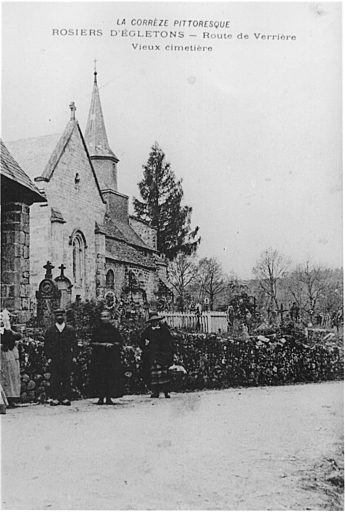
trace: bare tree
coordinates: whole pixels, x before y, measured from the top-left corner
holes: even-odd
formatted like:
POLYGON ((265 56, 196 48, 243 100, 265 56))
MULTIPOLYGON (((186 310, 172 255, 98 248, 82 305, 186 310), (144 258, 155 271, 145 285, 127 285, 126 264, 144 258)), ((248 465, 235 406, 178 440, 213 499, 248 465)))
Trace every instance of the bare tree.
POLYGON ((210 258, 205 257, 200 260, 198 266, 198 279, 200 288, 203 294, 204 294, 209 298, 210 304, 210 309, 212 310, 214 306, 215 297, 224 291, 227 285, 226 278, 220 263, 214 257, 210 258))
POLYGON ((325 314, 331 314, 343 310, 344 299, 343 292, 343 269, 341 268, 339 269, 335 269, 329 270, 327 282, 325 287, 325 291, 320 298, 320 307, 321 311, 325 314))
POLYGON ((174 260, 169 263, 168 272, 170 281, 177 293, 179 304, 181 311, 185 310, 188 293, 188 289, 196 279, 197 273, 197 266, 195 262, 195 256, 191 255, 189 256, 183 253, 179 253, 174 260))
POLYGON ((332 309, 337 309, 335 302, 338 297, 342 299, 342 284, 341 280, 334 279, 334 271, 321 265, 315 265, 308 261, 306 263, 298 265, 290 274, 287 280, 288 288, 296 303, 308 316, 312 323, 314 314, 322 312, 330 314, 332 309))
POLYGON ((253 269, 253 273, 257 280, 260 288, 268 298, 270 309, 278 311, 279 307, 277 295, 278 287, 278 283, 285 277, 289 267, 290 261, 276 250, 269 248, 261 253, 253 269))
POLYGON ((225 286, 222 292, 220 292, 217 298, 217 303, 222 309, 226 310, 228 307, 231 301, 234 297, 242 294, 243 293, 247 292, 247 286, 241 282, 235 274, 235 273, 231 271, 227 274, 224 275, 224 282, 225 286))

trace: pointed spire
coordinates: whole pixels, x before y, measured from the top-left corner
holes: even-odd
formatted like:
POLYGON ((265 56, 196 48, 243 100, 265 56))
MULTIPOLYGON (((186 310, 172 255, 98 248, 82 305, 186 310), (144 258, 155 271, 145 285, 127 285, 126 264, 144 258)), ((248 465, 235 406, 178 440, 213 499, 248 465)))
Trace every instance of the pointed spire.
POLYGON ((109 146, 102 110, 97 81, 96 60, 95 61, 94 82, 91 103, 88 118, 85 134, 85 138, 91 158, 92 156, 103 157, 113 157, 117 163, 118 159, 109 146))

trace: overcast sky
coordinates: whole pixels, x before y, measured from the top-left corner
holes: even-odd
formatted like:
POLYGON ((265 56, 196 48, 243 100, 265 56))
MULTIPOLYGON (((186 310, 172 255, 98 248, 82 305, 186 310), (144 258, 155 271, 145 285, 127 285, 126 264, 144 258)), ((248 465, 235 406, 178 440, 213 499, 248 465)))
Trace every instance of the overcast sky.
POLYGON ((341 3, 222 3, 126 2, 30 3, 4 2, 2 6, 2 137, 4 142, 62 132, 70 118, 69 103, 75 101, 77 108, 76 115, 84 132, 91 98, 94 64, 96 58, 101 100, 110 146, 120 160, 118 167, 119 192, 139 197, 137 183, 142 179, 142 166, 147 160, 152 144, 158 141, 178 178, 182 178, 186 204, 193 207, 192 226, 199 225, 202 238, 199 256, 217 257, 227 272, 234 271, 240 278, 249 278, 260 252, 271 246, 298 262, 308 260, 333 266, 342 266, 341 3), (218 22, 225 27, 188 27, 188 22, 218 22), (262 35, 294 36, 288 39, 262 39, 262 35), (158 46, 159 50, 138 49, 140 44, 158 46), (157 27, 142 26, 144 20, 156 20, 157 27), (78 30, 78 35, 63 35, 66 30, 78 30), (213 50, 194 51, 199 45, 213 50), (183 50, 172 50, 171 46, 183 46, 183 50), (90 35, 79 35, 82 28, 90 35))

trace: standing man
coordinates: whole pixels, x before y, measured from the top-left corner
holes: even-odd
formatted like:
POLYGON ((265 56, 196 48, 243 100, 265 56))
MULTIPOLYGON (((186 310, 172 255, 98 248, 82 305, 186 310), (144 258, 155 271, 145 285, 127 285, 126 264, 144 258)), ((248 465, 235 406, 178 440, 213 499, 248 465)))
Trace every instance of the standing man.
POLYGON ((123 343, 122 337, 119 331, 111 324, 111 316, 109 310, 105 310, 101 312, 101 323, 93 332, 91 340, 92 354, 90 382, 90 396, 99 398, 97 405, 103 405, 105 398, 105 402, 108 406, 113 404, 111 398, 117 398, 122 397, 124 393, 123 386, 123 373, 121 359, 121 351, 123 343))
POLYGON ((52 400, 50 405, 54 406, 61 405, 71 406, 71 378, 72 362, 75 362, 76 349, 77 345, 75 330, 72 326, 65 323, 65 311, 61 309, 54 310, 55 320, 55 324, 46 331, 45 338, 45 353, 51 368, 51 396, 52 400))
POLYGON ((152 393, 150 398, 158 398, 161 389, 164 393, 166 398, 170 398, 169 392, 170 380, 168 369, 173 363, 173 348, 169 328, 159 323, 165 317, 161 317, 156 313, 150 313, 148 321, 149 325, 142 334, 139 343, 140 347, 143 351, 142 357, 143 371, 146 382, 150 385, 152 393))

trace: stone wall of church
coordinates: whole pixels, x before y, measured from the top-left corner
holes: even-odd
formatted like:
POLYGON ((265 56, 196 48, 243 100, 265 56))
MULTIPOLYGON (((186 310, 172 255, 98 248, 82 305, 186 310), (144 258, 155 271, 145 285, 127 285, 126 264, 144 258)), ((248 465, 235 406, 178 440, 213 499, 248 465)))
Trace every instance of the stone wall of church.
POLYGON ((157 280, 157 272, 155 271, 150 271, 148 274, 147 287, 146 292, 147 290, 147 298, 149 302, 156 299, 156 292, 158 291, 157 280))
POLYGON ((110 290, 114 292, 117 300, 120 300, 125 282, 125 265, 119 262, 116 262, 110 259, 106 259, 106 274, 111 269, 114 273, 114 282, 113 287, 106 288, 106 291, 110 290))
POLYGON ((115 162, 110 159, 100 158, 93 156, 91 158, 94 168, 96 172, 99 183, 102 190, 107 189, 117 190, 117 167, 115 162))
POLYGON ((129 223, 134 230, 149 247, 153 249, 157 250, 157 230, 153 228, 147 224, 131 216, 129 218, 129 223))
POLYGON ((107 212, 110 218, 120 220, 121 222, 128 223, 128 196, 115 192, 103 192, 103 196, 107 204, 107 212))
POLYGON ((51 261, 54 262, 55 269, 55 273, 58 272, 57 268, 64 262, 65 258, 65 250, 66 252, 65 243, 66 243, 64 233, 64 223, 59 222, 51 221, 51 261))
POLYGON ((162 255, 160 258, 160 263, 157 264, 157 272, 158 276, 163 278, 163 280, 168 280, 168 277, 167 264, 164 256, 162 255))
POLYGON ((96 265, 96 296, 104 294, 105 288, 106 262, 105 253, 105 235, 101 233, 96 233, 95 236, 96 265))
POLYGON ((124 289, 129 284, 129 274, 131 271, 135 275, 138 285, 145 290, 149 302, 155 299, 155 295, 158 285, 156 271, 137 266, 133 264, 117 262, 108 258, 106 261, 106 273, 111 269, 114 273, 114 284, 112 290, 115 294, 118 301, 121 297, 124 289))
POLYGON ((22 203, 16 202, 14 203, 3 203, 1 212, 2 232, 1 247, 2 251, 1 256, 1 309, 6 308, 10 311, 17 313, 16 322, 21 323, 27 322, 30 318, 30 262, 29 258, 30 236, 30 216, 29 205, 22 203))
POLYGON ((76 127, 49 181, 44 186, 48 202, 47 215, 39 217, 45 208, 41 208, 32 220, 32 225, 34 236, 32 243, 32 250, 33 260, 32 265, 35 278, 32 285, 37 287, 43 276, 43 266, 49 259, 55 267, 53 274, 54 279, 59 275, 58 267, 62 263, 66 266, 65 275, 73 282, 72 295, 72 301, 78 295, 84 300, 96 297, 96 271, 101 265, 97 260, 98 248, 96 241, 95 222, 102 223, 106 207, 97 188, 95 179, 78 130, 76 127), (75 282, 73 268, 73 240, 78 232, 84 245, 82 258, 84 263, 82 283, 75 282), (51 207, 60 213, 64 223, 50 222, 51 207))
POLYGON ((49 259, 51 262, 51 235, 50 212, 50 208, 47 203, 36 204, 31 205, 30 215, 31 213, 30 222, 30 280, 31 298, 35 301, 35 294, 38 289, 39 284, 44 277, 45 273, 43 266, 49 259))

